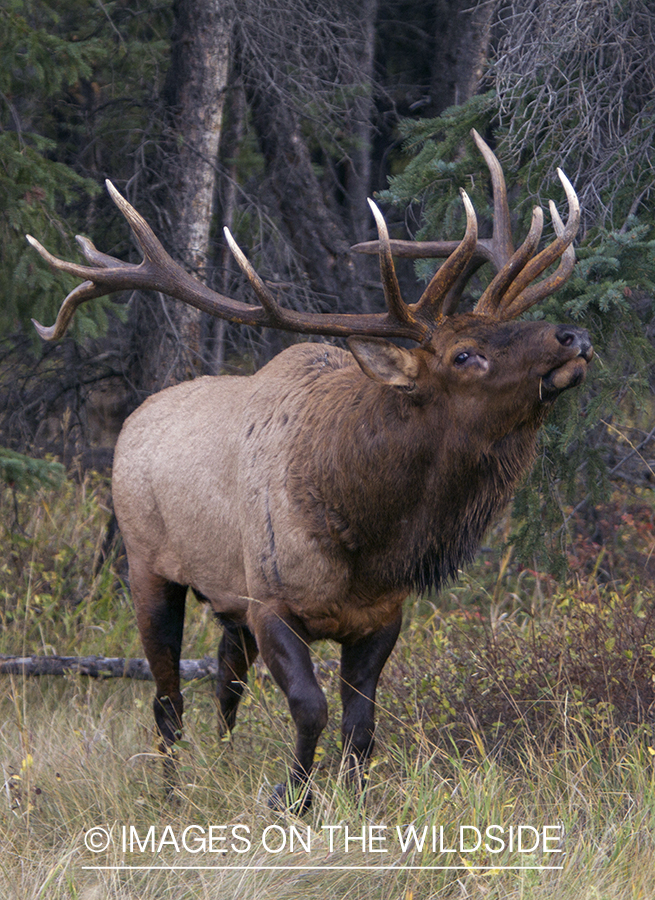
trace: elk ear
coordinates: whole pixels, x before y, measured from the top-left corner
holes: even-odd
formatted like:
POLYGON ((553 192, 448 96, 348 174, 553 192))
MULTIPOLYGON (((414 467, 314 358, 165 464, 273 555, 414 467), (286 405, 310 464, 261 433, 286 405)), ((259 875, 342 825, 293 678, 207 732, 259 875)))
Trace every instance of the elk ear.
POLYGON ((367 376, 378 382, 407 389, 413 388, 419 372, 420 365, 418 360, 410 351, 395 345, 383 339, 372 337, 368 338, 350 337, 347 341, 349 348, 363 371, 367 376))

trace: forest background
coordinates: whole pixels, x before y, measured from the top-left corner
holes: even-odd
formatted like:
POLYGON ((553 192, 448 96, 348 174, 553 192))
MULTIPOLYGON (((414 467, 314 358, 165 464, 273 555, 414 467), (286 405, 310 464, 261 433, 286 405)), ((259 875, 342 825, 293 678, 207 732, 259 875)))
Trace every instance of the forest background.
MULTIPOLYGON (((56 255, 79 259, 72 236, 81 232, 110 254, 139 259, 130 234, 101 184, 108 176, 149 221, 174 257, 217 291, 253 302, 221 234, 227 224, 261 273, 293 307, 345 311, 379 310, 382 301, 375 259, 350 252, 350 245, 374 236, 366 198, 380 192, 394 237, 455 238, 464 230, 457 188, 467 185, 485 229, 490 221, 488 176, 468 134, 474 126, 492 142, 505 168, 517 234, 524 233, 533 203, 564 199, 554 170, 561 165, 576 186, 584 213, 577 273, 563 292, 534 314, 583 322, 592 334, 599 357, 582 404, 579 394, 561 403, 545 434, 541 466, 516 501, 523 559, 546 553, 552 566, 562 562, 564 504, 589 507, 610 496, 611 482, 650 484, 652 478, 651 385, 653 360, 655 59, 654 20, 646 0, 511 0, 471 4, 462 0, 321 0, 212 0, 145 3, 69 1, 57 4, 11 0, 0 11, 0 46, 5 63, 0 79, 0 368, 0 444, 11 450, 107 468, 121 422, 150 392, 196 374, 253 370, 291 339, 277 333, 233 327, 165 298, 131 294, 114 301, 94 301, 78 311, 71 337, 53 346, 40 344, 28 320, 52 321, 73 280, 44 266, 23 238, 31 232, 56 255)), ((436 263, 399 262, 404 296, 411 302, 436 263)), ((485 285, 473 282, 469 300, 485 285)))
MULTIPOLYGON (((52 480, 56 458, 72 472, 110 471, 113 445, 125 416, 153 391, 197 374, 254 371, 294 338, 277 332, 231 326, 162 296, 131 293, 86 304, 77 313, 69 338, 49 345, 38 340, 29 318, 50 323, 74 280, 43 265, 23 236, 32 232, 57 256, 78 258, 73 235, 82 233, 111 255, 138 260, 133 238, 101 183, 108 176, 151 223, 171 254, 212 288, 248 302, 254 300, 221 235, 227 224, 260 272, 291 307, 348 312, 382 308, 376 258, 351 252, 351 245, 375 236, 365 197, 378 196, 395 237, 454 238, 464 233, 459 186, 468 187, 483 230, 492 227, 488 173, 469 136, 473 126, 492 143, 505 168, 516 236, 526 233, 533 203, 565 202, 554 170, 561 165, 576 186, 583 212, 576 271, 564 289, 527 315, 583 323, 592 334, 597 356, 585 388, 562 397, 543 431, 538 462, 517 492, 510 518, 501 525, 502 564, 561 577, 574 566, 610 583, 627 579, 651 585, 655 567, 653 544, 655 317, 655 19, 646 0, 513 0, 506 2, 352 0, 213 0, 139 3, 68 0, 60 4, 12 0, 0 10, 0 44, 5 64, 0 75, 0 442, 0 467, 16 517, 16 491, 52 480)), ((437 261, 397 262, 405 300, 414 300, 437 261)), ((484 287, 484 276, 471 282, 464 303, 474 301, 484 287)))
MULTIPOLYGON (((107 482, 114 440, 126 415, 156 389, 202 373, 253 372, 293 337, 227 325, 160 296, 134 293, 79 308, 70 336, 51 346, 38 341, 29 318, 50 324, 73 281, 49 270, 24 240, 29 232, 59 257, 79 259, 73 235, 86 234, 104 253, 139 261, 129 230, 101 184, 108 177, 150 223, 172 255, 214 289, 250 303, 254 300, 221 238, 227 224, 260 273, 295 308, 349 312, 383 308, 376 258, 353 253, 350 245, 375 237, 366 197, 377 196, 395 238, 455 239, 464 233, 458 187, 472 194, 483 236, 492 228, 488 174, 468 135, 473 126, 492 144, 505 170, 517 239, 526 232, 533 204, 565 203, 554 170, 561 165, 577 189, 583 212, 576 271, 564 289, 528 314, 583 324, 591 333, 597 355, 585 387, 561 398, 543 433, 537 463, 461 588, 413 604, 382 695, 381 771, 398 789, 398 809, 433 808, 434 759, 468 793, 457 813, 445 788, 443 813, 465 819, 473 803, 508 805, 500 749, 525 742, 543 777, 522 780, 517 809, 538 801, 564 817, 588 881, 567 881, 570 896, 604 896, 601 881, 612 866, 610 897, 652 896, 634 873, 655 873, 652 830, 655 685, 654 533, 655 435, 655 21, 649 0, 173 0, 155 4, 139 0, 5 0, 0 13, 0 521, 7 557, 0 567, 2 653, 139 655, 121 565, 99 559, 110 509, 107 482), (622 742, 627 725, 637 744, 622 742)), ((106 818, 136 790, 138 810, 158 822, 162 812, 148 797, 148 768, 131 769, 123 786, 127 754, 101 724, 114 701, 100 690, 101 719, 77 681, 60 688, 7 687, 0 739, 7 763, 2 837, 23 862, 3 871, 8 896, 74 896, 66 847, 77 847, 84 810, 97 807, 106 818), (79 716, 81 768, 64 785, 51 767, 67 754, 50 725, 65 708, 79 716), (95 748, 110 746, 115 783, 105 791, 95 748), (52 834, 52 854, 38 863, 29 858, 30 841, 52 834), (71 821, 55 828, 57 810, 71 821)), ((259 759, 258 721, 283 722, 270 686, 260 672, 246 707, 243 739, 248 758, 259 759)), ((201 699, 189 718, 195 786, 212 793, 201 699)), ((411 303, 437 263, 398 262, 403 297, 411 303)), ((128 699, 131 748, 150 727, 138 686, 128 699)), ((188 626, 194 656, 211 651, 216 629, 199 614, 188 626)), ((378 896, 413 896, 411 882, 396 882, 378 896)), ((461 892, 446 878, 443 895, 478 896, 471 878, 461 892)), ((238 765, 221 759, 234 785, 241 789, 238 765)), ((484 288, 484 273, 463 299, 471 304, 484 288)), ((250 796, 260 776, 250 771, 244 791, 250 796)), ((124 896, 148 896, 135 882, 124 896)), ((508 881, 496 893, 482 896, 512 896, 508 881)), ((205 882, 191 896, 213 895, 205 882)), ((274 746, 287 741, 272 727, 274 746)), ((349 893, 335 880, 334 897, 349 893)), ((540 883, 533 896, 552 896, 540 883)))

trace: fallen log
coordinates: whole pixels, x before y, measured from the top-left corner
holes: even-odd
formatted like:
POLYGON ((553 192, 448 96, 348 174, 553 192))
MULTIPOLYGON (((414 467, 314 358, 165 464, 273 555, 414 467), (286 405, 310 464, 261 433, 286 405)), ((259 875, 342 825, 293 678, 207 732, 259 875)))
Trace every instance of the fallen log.
MULTIPOLYGON (((63 675, 70 672, 97 678, 121 677, 142 680, 153 680, 147 660, 143 659, 117 658, 109 658, 97 656, 79 657, 49 656, 31 656, 25 657, 0 655, 0 674, 15 674, 28 676, 63 675)), ((204 678, 217 678, 217 659, 210 657, 197 660, 181 660, 180 665, 180 674, 183 681, 204 678)))

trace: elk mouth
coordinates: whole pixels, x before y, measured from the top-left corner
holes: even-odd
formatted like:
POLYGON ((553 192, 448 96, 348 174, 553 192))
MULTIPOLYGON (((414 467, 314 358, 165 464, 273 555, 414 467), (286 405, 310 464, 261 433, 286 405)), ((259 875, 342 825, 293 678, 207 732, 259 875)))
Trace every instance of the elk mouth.
POLYGON ((544 401, 552 401, 563 391, 580 385, 585 379, 588 365, 593 355, 593 351, 590 347, 585 353, 581 353, 575 357, 552 369, 541 378, 540 385, 540 399, 544 401))

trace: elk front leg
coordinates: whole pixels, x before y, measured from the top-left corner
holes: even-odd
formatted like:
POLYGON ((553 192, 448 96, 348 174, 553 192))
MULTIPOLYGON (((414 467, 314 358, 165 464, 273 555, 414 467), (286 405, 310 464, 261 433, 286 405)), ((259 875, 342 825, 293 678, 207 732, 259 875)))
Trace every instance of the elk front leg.
POLYGON ((359 789, 363 789, 366 776, 366 764, 372 753, 374 745, 376 688, 380 674, 396 642, 401 624, 401 614, 396 620, 384 628, 365 638, 343 645, 341 659, 341 696, 343 709, 342 728, 343 757, 346 764, 349 781, 359 789))
POLYGON ((259 620, 255 631, 260 652, 274 679, 285 694, 296 729, 295 755, 290 774, 290 784, 277 785, 269 804, 274 808, 293 804, 298 793, 302 798, 298 812, 305 812, 311 804, 311 794, 308 784, 318 739, 326 724, 328 715, 326 699, 316 680, 306 636, 300 624, 294 620, 284 620, 275 616, 267 616, 264 621, 259 620))
POLYGON ((216 690, 219 720, 219 732, 222 734, 234 728, 238 706, 242 696, 249 668, 257 656, 259 648, 249 628, 224 619, 224 632, 218 650, 218 676, 216 690))
POLYGON ((182 731, 183 699, 180 690, 179 667, 184 624, 185 602, 187 587, 164 579, 148 571, 139 563, 130 562, 130 584, 141 640, 156 686, 156 694, 153 706, 156 725, 162 739, 160 750, 168 755, 164 762, 168 791, 172 790, 175 780, 175 768, 171 750, 182 731))

